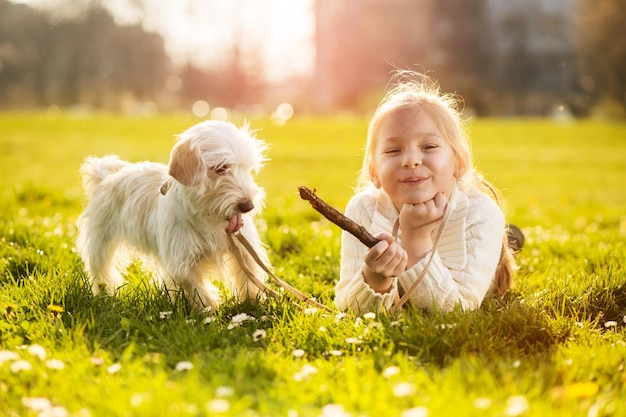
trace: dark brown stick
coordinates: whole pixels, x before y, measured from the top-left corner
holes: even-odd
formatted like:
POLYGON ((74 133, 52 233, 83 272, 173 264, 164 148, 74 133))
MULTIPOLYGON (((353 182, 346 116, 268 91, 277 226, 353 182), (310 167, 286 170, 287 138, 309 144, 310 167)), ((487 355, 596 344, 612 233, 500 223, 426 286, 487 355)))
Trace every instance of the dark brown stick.
POLYGON ((322 200, 315 194, 315 190, 312 191, 304 186, 299 186, 298 188, 301 198, 310 202, 313 208, 323 215, 327 219, 338 226, 342 229, 350 233, 358 239, 369 248, 371 248, 380 241, 373 236, 362 226, 353 221, 331 206, 322 200))

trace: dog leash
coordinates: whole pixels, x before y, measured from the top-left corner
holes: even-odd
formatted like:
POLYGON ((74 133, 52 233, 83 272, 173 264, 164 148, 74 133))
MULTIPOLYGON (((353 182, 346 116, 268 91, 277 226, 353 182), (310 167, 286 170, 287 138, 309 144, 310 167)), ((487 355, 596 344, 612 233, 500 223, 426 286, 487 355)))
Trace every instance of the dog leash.
MULTIPOLYGON (((268 287, 253 274, 247 267, 240 249, 236 244, 233 238, 234 235, 240 243, 247 251, 253 259, 271 278, 292 295, 302 301, 314 307, 319 308, 331 313, 335 311, 329 307, 313 299, 277 277, 263 261, 253 247, 241 232, 233 233, 235 234, 227 233, 227 237, 239 264, 252 282, 263 292, 268 293, 274 296, 278 296, 280 294, 268 287)), ((393 303, 389 310, 392 315, 398 312, 409 299, 424 278, 429 269, 440 241, 443 232, 447 224, 451 210, 449 204, 446 204, 443 217, 436 234, 433 242, 433 246, 430 251, 428 260, 422 271, 414 282, 404 294, 393 303)), ((392 234, 396 237, 399 227, 399 221, 396 220, 392 234)))
MULTIPOLYGON (((445 208, 443 217, 436 234, 433 242, 433 246, 429 253, 429 257, 425 266, 417 278, 409 288, 402 296, 401 298, 395 300, 389 310, 391 314, 398 312, 408 300, 422 281, 429 269, 440 241, 441 236, 447 224, 451 210, 450 209, 449 203, 447 203, 445 208)), ((399 228, 399 221, 396 220, 392 233, 395 237, 399 228)))
POLYGON ((293 296, 306 303, 312 306, 326 311, 331 313, 335 312, 334 310, 306 295, 284 281, 278 278, 262 260, 253 247, 241 232, 237 232, 233 234, 227 233, 230 245, 234 250, 235 255, 240 265, 251 281, 262 291, 277 297, 279 294, 265 285, 262 281, 255 277, 253 273, 247 268, 240 249, 235 243, 233 236, 234 235, 242 246, 244 247, 256 263, 277 283, 293 296))

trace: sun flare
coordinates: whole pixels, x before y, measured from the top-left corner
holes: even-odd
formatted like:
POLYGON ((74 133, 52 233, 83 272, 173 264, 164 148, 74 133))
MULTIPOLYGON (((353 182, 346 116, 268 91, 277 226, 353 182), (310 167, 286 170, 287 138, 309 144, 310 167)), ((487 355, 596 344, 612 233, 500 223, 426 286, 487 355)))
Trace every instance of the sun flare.
POLYGON ((175 63, 180 64, 188 62, 203 66, 220 65, 232 58, 236 50, 245 66, 262 67, 265 77, 271 80, 286 78, 293 75, 309 74, 312 70, 314 57, 313 49, 314 25, 313 6, 311 0, 294 2, 287 0, 241 0, 237 1, 217 0, 208 2, 192 0, 184 2, 160 1, 158 7, 152 7, 147 13, 145 24, 148 29, 158 31, 163 34, 167 48, 175 63))

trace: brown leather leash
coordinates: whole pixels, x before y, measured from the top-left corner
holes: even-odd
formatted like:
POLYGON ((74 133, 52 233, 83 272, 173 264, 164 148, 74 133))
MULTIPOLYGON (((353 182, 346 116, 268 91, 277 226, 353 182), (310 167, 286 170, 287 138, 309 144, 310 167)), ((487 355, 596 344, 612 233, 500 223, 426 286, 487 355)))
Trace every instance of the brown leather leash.
MULTIPOLYGON (((391 307, 390 306, 389 312, 393 314, 399 311, 415 291, 425 276, 432 262, 435 253, 438 247, 441 236, 447 224, 451 210, 448 203, 444 210, 444 214, 434 239, 432 248, 429 253, 427 262, 423 269, 417 278, 401 298, 397 299, 391 307)), ((399 227, 399 222, 394 223, 394 238, 397 234, 397 230, 399 227)))
MULTIPOLYGON (((246 265, 240 248, 234 240, 233 235, 237 238, 237 240, 254 260, 272 279, 293 296, 306 303, 312 306, 326 311, 332 313, 336 311, 308 296, 277 277, 263 261, 244 235, 239 232, 227 234, 231 248, 241 267, 248 276, 248 277, 257 287, 260 291, 273 296, 279 296, 279 293, 268 287, 253 274, 246 265)), ((391 314, 397 313, 409 299, 424 278, 431 264, 438 246, 441 236, 447 224, 451 210, 448 203, 445 208, 443 217, 436 234, 433 242, 433 246, 429 253, 428 261, 415 281, 404 294, 393 303, 389 310, 391 314)), ((396 219, 393 232, 394 237, 396 236, 399 228, 399 223, 396 219)))
POLYGON ((274 296, 279 296, 277 292, 268 287, 261 281, 247 268, 240 249, 236 244, 233 238, 233 234, 242 246, 243 246, 257 264, 277 283, 293 296, 306 303, 312 306, 326 311, 331 313, 335 311, 325 305, 306 295, 284 281, 278 278, 262 260, 248 240, 239 232, 232 234, 227 234, 231 247, 240 265, 249 278, 261 291, 274 296))

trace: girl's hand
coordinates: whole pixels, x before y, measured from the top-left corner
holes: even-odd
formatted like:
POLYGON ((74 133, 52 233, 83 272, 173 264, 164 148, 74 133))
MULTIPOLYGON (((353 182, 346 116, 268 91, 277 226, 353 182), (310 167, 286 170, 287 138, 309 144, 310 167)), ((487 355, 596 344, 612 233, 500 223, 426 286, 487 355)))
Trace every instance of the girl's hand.
POLYGON ((404 204, 401 209, 399 221, 403 239, 407 236, 420 236, 425 237, 430 236, 433 230, 437 228, 443 217, 447 203, 447 197, 441 192, 435 195, 433 199, 417 204, 404 204))
POLYGON ((438 227, 443 217, 447 203, 447 197, 442 193, 437 193, 433 199, 419 204, 404 204, 400 212, 399 225, 402 236, 402 245, 408 255, 407 263, 409 267, 413 265, 419 260, 425 257, 432 249, 433 244, 431 236, 432 232, 438 227))
POLYGON ((364 258, 365 264, 363 274, 366 282, 374 291, 383 293, 389 291, 393 282, 393 278, 402 274, 406 268, 408 256, 406 251, 398 244, 392 236, 386 233, 381 233, 374 236, 381 241, 367 251, 364 258))

